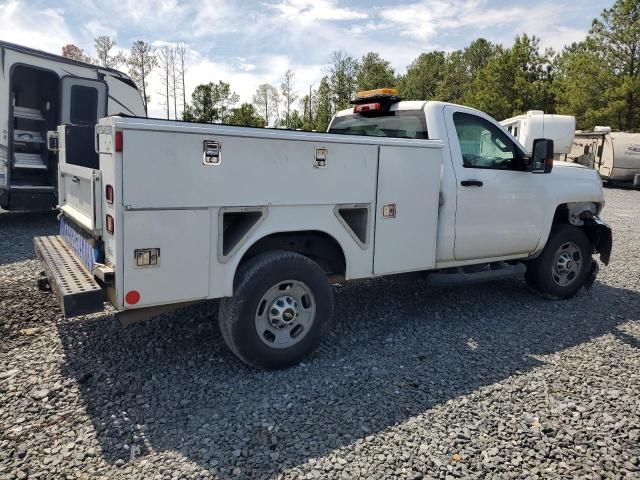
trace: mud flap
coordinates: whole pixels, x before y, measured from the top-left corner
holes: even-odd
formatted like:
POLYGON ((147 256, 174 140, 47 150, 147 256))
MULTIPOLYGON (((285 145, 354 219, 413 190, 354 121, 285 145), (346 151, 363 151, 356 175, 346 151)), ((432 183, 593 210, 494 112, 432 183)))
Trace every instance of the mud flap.
POLYGON ((593 217, 593 221, 597 226, 598 235, 595 244, 596 251, 600 254, 600 259, 605 266, 609 264, 612 247, 612 232, 610 227, 604 222, 597 217, 593 217))

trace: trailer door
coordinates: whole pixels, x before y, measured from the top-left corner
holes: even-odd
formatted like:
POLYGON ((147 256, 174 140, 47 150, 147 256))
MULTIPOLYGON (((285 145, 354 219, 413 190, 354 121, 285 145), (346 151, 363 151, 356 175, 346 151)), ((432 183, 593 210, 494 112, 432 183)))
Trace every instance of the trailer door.
POLYGON ((62 79, 62 97, 61 124, 68 124, 89 126, 94 127, 99 119, 106 116, 107 96, 107 87, 104 81, 73 77, 67 76, 62 79))
POLYGON ((90 233, 98 233, 101 228, 101 178, 98 153, 94 150, 95 134, 95 126, 98 120, 106 115, 107 86, 103 81, 67 76, 62 79, 62 91, 61 126, 59 130, 59 160, 58 199, 60 210, 90 233))

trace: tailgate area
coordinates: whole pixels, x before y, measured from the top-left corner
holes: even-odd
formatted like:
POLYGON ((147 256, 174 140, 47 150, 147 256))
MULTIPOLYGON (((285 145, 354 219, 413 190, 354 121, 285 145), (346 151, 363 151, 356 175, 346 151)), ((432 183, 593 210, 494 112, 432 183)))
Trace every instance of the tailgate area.
POLYGON ((34 238, 34 245, 36 254, 42 265, 50 285, 66 318, 103 311, 104 309, 102 288, 60 235, 54 236, 43 236, 34 238))

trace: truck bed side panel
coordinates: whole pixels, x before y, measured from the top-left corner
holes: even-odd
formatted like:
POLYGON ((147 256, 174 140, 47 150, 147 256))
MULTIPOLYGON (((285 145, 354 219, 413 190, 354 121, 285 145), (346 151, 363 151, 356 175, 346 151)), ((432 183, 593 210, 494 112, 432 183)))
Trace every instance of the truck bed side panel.
POLYGON ((235 136, 127 129, 124 133, 124 205, 134 209, 227 206, 325 204, 366 202, 374 197, 377 168, 377 145, 329 144, 297 140, 262 139, 235 136), (206 140, 219 142, 221 149, 221 165, 203 165, 203 144, 206 140), (317 147, 327 147, 326 168, 314 168, 317 147))
POLYGON ((435 260, 442 153, 442 149, 419 149, 388 147, 380 147, 380 159, 375 234, 374 273, 378 275, 434 268, 435 260))
POLYGON ((210 214, 208 209, 193 209, 189 210, 164 210, 124 211, 124 254, 123 258, 125 299, 127 291, 136 290, 140 295, 140 300, 136 307, 147 306, 207 298, 209 289, 210 214), (136 249, 156 249, 160 249, 160 258, 157 266, 137 267, 134 254, 136 249))

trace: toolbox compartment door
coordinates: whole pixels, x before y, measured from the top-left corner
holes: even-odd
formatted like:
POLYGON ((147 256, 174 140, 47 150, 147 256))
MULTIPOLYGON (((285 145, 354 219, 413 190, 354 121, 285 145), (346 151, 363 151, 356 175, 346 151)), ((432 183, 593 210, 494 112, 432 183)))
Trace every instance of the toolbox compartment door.
POLYGON ((374 274, 379 275, 428 269, 435 267, 437 229, 441 172, 442 148, 436 146, 428 148, 381 146, 379 156, 378 193, 377 192, 374 261, 374 274))
POLYGON ((202 299, 208 297, 209 287, 210 244, 210 213, 208 209, 186 209, 184 210, 150 210, 125 212, 123 228, 125 232, 123 254, 124 269, 123 285, 125 296, 124 309, 152 306, 202 299), (144 255, 146 251, 152 251, 155 258, 153 263, 142 267, 137 260, 137 255, 144 255), (139 300, 134 305, 126 301, 126 292, 135 291, 139 293, 139 300))

